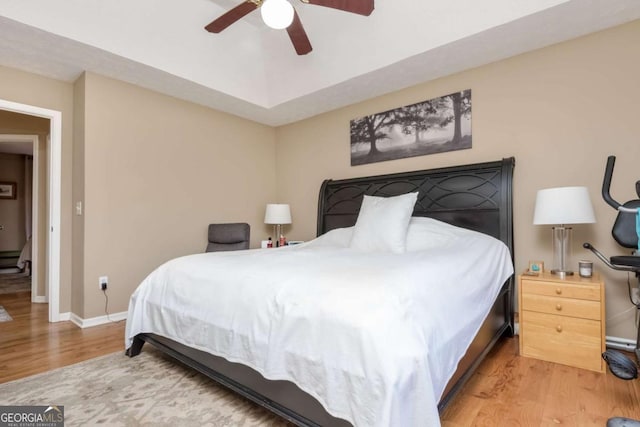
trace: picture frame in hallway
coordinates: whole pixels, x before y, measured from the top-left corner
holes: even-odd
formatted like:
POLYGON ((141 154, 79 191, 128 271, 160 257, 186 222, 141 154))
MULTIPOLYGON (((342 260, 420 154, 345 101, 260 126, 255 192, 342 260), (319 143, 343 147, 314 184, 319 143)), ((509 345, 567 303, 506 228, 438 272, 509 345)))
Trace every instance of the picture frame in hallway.
POLYGON ((0 199, 16 199, 17 195, 17 187, 15 182, 0 182, 0 199))

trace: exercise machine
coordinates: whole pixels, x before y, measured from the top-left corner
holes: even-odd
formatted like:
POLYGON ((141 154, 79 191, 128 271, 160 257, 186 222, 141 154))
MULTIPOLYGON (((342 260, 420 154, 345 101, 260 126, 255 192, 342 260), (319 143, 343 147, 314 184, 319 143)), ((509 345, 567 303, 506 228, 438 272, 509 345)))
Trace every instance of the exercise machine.
MULTIPOLYGON (((640 199, 634 199, 621 204, 611 197, 610 188, 616 157, 608 156, 602 188, 602 198, 618 212, 612 231, 612 236, 618 244, 633 251, 628 255, 613 256, 608 258, 589 243, 584 243, 583 247, 593 252, 609 268, 634 274, 640 282, 640 199)), ((616 377, 626 380, 632 380, 638 377, 637 364, 620 352, 613 350, 606 350, 602 356, 610 370, 616 377)), ((640 421, 619 417, 608 419, 607 427, 640 427, 640 421)), ((630 281, 628 281, 629 299, 636 308, 636 320, 640 314, 640 302, 634 297, 630 281)), ((636 359, 640 364, 640 327, 636 324, 638 331, 635 350, 636 359)), ((640 198, 640 180, 635 183, 635 189, 638 196, 640 198)))

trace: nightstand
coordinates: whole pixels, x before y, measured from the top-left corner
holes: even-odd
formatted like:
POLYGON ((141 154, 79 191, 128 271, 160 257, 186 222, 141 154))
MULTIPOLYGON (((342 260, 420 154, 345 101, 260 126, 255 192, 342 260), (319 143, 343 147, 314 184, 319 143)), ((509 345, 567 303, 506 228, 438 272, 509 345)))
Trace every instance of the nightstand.
POLYGON ((605 349, 605 284, 597 273, 590 278, 583 278, 576 274, 562 279, 546 271, 537 276, 519 275, 518 280, 519 322, 519 345, 520 355, 604 373, 606 366, 600 355, 605 349))

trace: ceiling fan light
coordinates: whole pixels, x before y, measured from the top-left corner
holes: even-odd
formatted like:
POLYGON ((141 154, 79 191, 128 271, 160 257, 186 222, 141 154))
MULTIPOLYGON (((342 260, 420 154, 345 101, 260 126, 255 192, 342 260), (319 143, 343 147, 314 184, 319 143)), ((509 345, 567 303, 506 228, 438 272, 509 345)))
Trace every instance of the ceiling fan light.
POLYGON ((294 15, 294 10, 292 5, 286 0, 265 0, 260 9, 262 18, 266 25, 275 29, 283 29, 288 27, 292 23, 294 15))

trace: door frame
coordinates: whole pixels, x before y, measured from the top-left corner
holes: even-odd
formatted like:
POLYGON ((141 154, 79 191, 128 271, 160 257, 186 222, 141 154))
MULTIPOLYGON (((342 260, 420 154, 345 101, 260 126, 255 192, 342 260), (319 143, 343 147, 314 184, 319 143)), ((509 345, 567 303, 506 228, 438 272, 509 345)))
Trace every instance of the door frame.
POLYGON ((48 151, 48 189, 49 197, 48 212, 49 236, 47 248, 46 277, 46 285, 49 308, 49 322, 60 322, 60 290, 61 234, 60 230, 61 222, 61 184, 62 160, 61 156, 62 150, 62 111, 53 110, 25 104, 0 99, 0 109, 23 114, 49 119, 50 123, 48 151))

